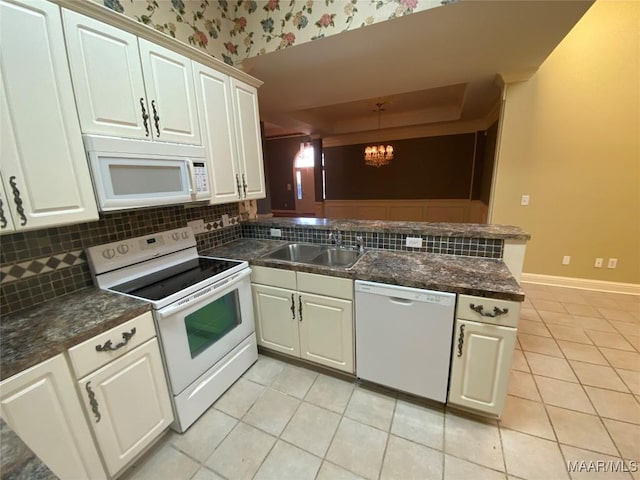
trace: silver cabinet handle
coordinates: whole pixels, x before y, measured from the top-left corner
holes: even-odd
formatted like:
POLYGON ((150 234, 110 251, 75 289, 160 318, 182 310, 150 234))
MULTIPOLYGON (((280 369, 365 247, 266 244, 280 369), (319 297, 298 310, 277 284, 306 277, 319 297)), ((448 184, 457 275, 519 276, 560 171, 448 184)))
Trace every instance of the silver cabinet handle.
POLYGON ((242 177, 242 182, 243 186, 244 198, 248 197, 247 196, 247 185, 245 175, 243 172, 242 177))
POLYGON ((483 309, 483 305, 479 305, 469 304, 470 308, 477 313, 483 316, 488 317, 495 317, 506 314, 509 312, 508 308, 501 309, 496 306, 492 312, 485 312, 483 309))
POLYGON ((292 292, 291 297, 291 305, 292 319, 295 319, 295 306, 294 295, 292 292))
POLYGON ((96 419, 96 423, 100 422, 101 416, 98 408, 99 406, 94 393, 90 386, 90 381, 86 383, 85 388, 88 394, 90 406, 93 413, 96 419))
POLYGON ((460 328, 460 332, 458 340, 458 352, 457 356, 460 357, 462 356, 462 352, 464 340, 464 333, 465 325, 461 325, 460 328))
POLYGON ((114 351, 119 349, 127 345, 130 340, 136 333, 136 329, 137 328, 133 327, 130 332, 123 332, 122 335, 123 341, 113 346, 111 340, 106 341, 103 345, 96 345, 95 349, 99 352, 114 351))
POLYGON ((158 138, 160 137, 160 133, 159 124, 160 119, 156 108, 155 100, 152 100, 151 105, 152 103, 153 116, 158 138))
POLYGON ((144 99, 142 96, 140 99, 140 104, 142 112, 142 117, 146 134, 145 135, 147 138, 149 135, 149 131, 148 122, 149 116, 146 111, 144 103, 144 99))
POLYGON ((302 301, 302 299, 300 295, 299 297, 299 309, 298 307, 299 315, 299 321, 302 322, 303 318, 302 301))
POLYGON ((237 185, 238 194, 239 198, 242 198, 242 195, 240 183, 239 174, 236 174, 236 187, 237 185))
POLYGON ((27 218, 24 211, 23 202, 21 198, 21 193, 17 186, 16 179, 15 175, 9 178, 10 187, 11 186, 15 204, 16 206, 16 210, 21 220, 21 226, 25 226, 27 223, 27 218))

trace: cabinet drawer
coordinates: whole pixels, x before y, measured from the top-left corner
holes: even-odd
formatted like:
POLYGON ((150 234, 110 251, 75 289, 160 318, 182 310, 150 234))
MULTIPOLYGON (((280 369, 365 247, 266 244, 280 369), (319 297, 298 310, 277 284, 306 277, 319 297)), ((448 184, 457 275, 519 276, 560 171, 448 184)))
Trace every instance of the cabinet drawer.
POLYGON ((251 282, 266 285, 291 289, 296 289, 296 271, 274 268, 256 266, 252 266, 251 282))
POLYGON ((297 272, 297 289, 301 292, 307 292, 350 300, 353 300, 354 293, 353 290, 353 281, 349 279, 309 273, 303 272, 297 272))
POLYGON ((458 295, 456 318, 459 318, 484 323, 506 326, 516 327, 519 316, 521 302, 508 301, 465 295, 458 295))
POLYGON ((152 313, 148 312, 109 330, 69 349, 69 355, 77 379, 81 378, 95 370, 128 352, 156 335, 152 313), (95 347, 103 347, 107 344, 107 350, 99 351, 95 347))

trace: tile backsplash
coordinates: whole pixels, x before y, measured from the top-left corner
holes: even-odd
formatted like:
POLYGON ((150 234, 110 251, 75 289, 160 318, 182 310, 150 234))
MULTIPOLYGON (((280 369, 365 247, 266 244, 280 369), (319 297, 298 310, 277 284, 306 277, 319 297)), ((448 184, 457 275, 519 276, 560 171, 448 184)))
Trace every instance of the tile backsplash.
POLYGON ((199 250, 207 249, 240 238, 241 234, 239 207, 237 203, 223 205, 191 207, 176 206, 128 211, 102 215, 100 220, 87 223, 5 235, 0 238, 0 314, 7 314, 92 285, 92 281, 84 249, 92 246, 177 228, 185 227, 188 221, 204 219, 206 232, 196 237, 199 250), (231 225, 223 228, 221 216, 228 214, 231 225))

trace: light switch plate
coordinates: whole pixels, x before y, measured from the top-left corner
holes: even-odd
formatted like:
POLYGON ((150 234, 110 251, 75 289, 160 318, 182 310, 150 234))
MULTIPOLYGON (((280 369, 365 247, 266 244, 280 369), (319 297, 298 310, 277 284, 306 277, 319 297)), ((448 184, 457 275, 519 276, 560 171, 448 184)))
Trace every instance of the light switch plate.
POLYGON ((528 195, 522 195, 521 198, 521 206, 528 206, 530 202, 530 196, 528 195))
POLYGON ((418 237, 406 237, 406 247, 417 248, 422 248, 422 242, 423 244, 422 238, 418 237))
POLYGON ((228 214, 222 214, 221 218, 222 220, 223 227, 227 227, 230 226, 230 223, 228 214))

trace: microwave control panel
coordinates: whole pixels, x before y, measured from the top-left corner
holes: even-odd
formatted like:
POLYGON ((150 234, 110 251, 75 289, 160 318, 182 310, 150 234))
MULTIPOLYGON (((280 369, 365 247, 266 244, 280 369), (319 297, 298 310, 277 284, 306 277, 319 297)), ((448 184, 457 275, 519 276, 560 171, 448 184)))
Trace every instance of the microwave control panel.
POLYGON ((209 191, 207 171, 206 167, 204 162, 193 162, 194 176, 195 177, 196 191, 205 193, 209 191))

